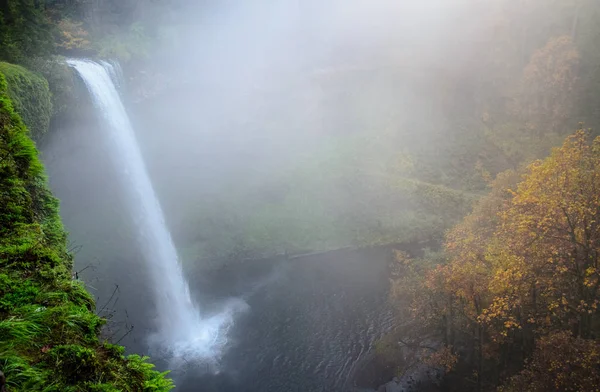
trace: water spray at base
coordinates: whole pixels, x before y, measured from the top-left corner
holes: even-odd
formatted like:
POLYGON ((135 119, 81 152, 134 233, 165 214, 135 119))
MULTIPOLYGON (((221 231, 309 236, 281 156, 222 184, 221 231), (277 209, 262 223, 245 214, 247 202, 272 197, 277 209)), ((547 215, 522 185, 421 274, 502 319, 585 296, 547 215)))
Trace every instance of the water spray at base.
POLYGON ((150 346, 154 351, 151 355, 169 359, 170 368, 175 369, 198 361, 217 368, 219 360, 229 344, 229 330, 233 327, 236 315, 248 310, 248 305, 239 299, 229 301, 223 305, 221 310, 217 313, 201 317, 198 311, 196 321, 190 324, 188 328, 179 328, 176 335, 168 335, 158 332, 150 336, 149 340, 150 346))

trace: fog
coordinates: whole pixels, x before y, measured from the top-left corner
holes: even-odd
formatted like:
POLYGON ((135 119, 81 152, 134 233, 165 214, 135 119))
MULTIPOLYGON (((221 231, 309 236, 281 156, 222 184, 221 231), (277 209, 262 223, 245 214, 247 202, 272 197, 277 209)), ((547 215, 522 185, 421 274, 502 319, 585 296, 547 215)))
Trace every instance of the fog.
MULTIPOLYGON (((375 343, 391 329, 392 312, 388 306, 390 244, 423 253, 422 242, 435 249, 446 231, 469 211, 473 201, 487 191, 489 177, 509 168, 516 168, 534 153, 519 151, 523 141, 509 133, 516 129, 510 119, 494 130, 489 118, 516 102, 516 88, 506 85, 508 79, 520 80, 521 69, 529 60, 528 50, 545 44, 546 37, 517 43, 510 28, 522 15, 502 2, 459 0, 193 1, 178 1, 161 16, 161 31, 147 59, 123 63, 124 80, 120 93, 194 300, 204 320, 227 314, 227 336, 207 369, 205 360, 176 362, 175 376, 185 381, 181 390, 196 390, 192 383, 202 383, 207 391, 349 390, 349 380, 369 379, 357 388, 375 388, 393 377, 388 368, 370 373, 375 343), (242 312, 222 311, 233 298, 244 303, 242 312), (518 60, 508 64, 498 59, 509 54, 518 60), (498 38, 509 29, 510 45, 498 38), (353 254, 348 248, 371 248, 353 254)), ((148 249, 134 240, 141 227, 124 195, 133 182, 122 179, 118 162, 128 158, 105 139, 106 130, 86 91, 79 86, 77 114, 58 124, 43 148, 52 187, 62 202, 62 216, 75 244, 81 248, 76 265, 101 304, 108 303, 111 334, 132 349, 153 353, 148 340, 170 307, 152 294, 164 289, 148 270, 148 249)), ((555 139, 544 138, 535 154, 545 152, 555 139)))
MULTIPOLYGON (((265 204, 282 205, 288 197, 303 198, 318 215, 345 215, 360 208, 374 209, 367 216, 387 214, 398 205, 382 193, 354 205, 360 197, 347 195, 356 175, 360 184, 352 192, 360 192, 363 187, 378 187, 402 152, 408 161, 417 158, 430 166, 445 166, 449 155, 449 129, 457 122, 448 116, 474 111, 475 90, 461 80, 471 75, 466 67, 477 61, 477 47, 487 26, 482 16, 486 10, 463 9, 459 2, 407 2, 387 1, 365 2, 285 2, 221 2, 217 4, 182 5, 172 16, 177 41, 158 51, 138 85, 134 81, 131 112, 153 177, 177 241, 194 242, 197 246, 217 248, 203 253, 207 256, 227 256, 235 242, 218 247, 213 242, 223 238, 202 239, 203 233, 191 233, 188 225, 203 225, 189 211, 197 208, 203 218, 219 209, 228 210, 228 219, 217 223, 236 225, 238 220, 246 220, 244 210, 263 209, 265 204)), ((286 238, 271 239, 280 231, 275 224, 253 221, 252 225, 268 228, 252 237, 240 232, 242 247, 258 254, 315 247, 305 243, 290 244, 286 238)), ((339 232, 334 240, 315 239, 319 249, 347 245, 363 234, 339 232)), ((274 212, 273 220, 299 219, 297 214, 287 210, 274 212)), ((326 227, 344 225, 333 219, 326 223, 326 227)), ((299 201, 291 201, 295 209, 304 210, 299 201)), ((291 237, 311 229, 308 224, 291 237)), ((393 179, 386 186, 396 186, 393 179)))

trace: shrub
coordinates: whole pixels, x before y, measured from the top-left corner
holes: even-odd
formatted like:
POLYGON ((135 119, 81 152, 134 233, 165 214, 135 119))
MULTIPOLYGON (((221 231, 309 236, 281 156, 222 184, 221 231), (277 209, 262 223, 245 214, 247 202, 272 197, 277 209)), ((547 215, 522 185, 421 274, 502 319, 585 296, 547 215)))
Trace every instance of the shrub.
POLYGON ((0 71, 5 75, 8 88, 8 94, 13 104, 16 111, 21 117, 31 132, 31 136, 34 140, 38 140, 43 134, 47 132, 53 112, 52 97, 48 83, 44 77, 38 74, 29 71, 21 66, 5 63, 0 63, 0 71))

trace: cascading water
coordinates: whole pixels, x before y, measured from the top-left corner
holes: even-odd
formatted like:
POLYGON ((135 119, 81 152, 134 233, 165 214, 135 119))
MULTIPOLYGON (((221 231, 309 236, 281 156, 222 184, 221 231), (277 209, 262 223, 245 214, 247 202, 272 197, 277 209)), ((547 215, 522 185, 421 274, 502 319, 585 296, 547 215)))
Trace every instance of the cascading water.
POLYGON ((133 129, 116 87, 121 70, 109 63, 70 59, 67 63, 77 71, 88 88, 95 106, 102 116, 107 134, 112 144, 112 156, 130 187, 130 208, 138 229, 139 241, 149 268, 151 269, 152 284, 156 293, 157 319, 157 334, 150 339, 154 347, 162 350, 167 356, 200 359, 216 359, 227 342, 226 335, 233 322, 233 313, 244 305, 234 301, 218 314, 203 318, 191 299, 188 284, 184 278, 173 241, 165 223, 163 213, 149 177, 133 129))

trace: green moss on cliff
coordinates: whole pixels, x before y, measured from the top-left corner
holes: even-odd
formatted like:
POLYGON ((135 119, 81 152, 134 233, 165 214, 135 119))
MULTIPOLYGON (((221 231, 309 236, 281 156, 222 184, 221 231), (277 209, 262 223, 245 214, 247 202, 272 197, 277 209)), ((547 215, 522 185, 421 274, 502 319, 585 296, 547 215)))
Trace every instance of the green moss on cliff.
POLYGON ((124 356, 122 347, 101 342, 98 337, 103 320, 94 313, 94 301, 81 283, 72 279, 72 258, 66 247, 66 235, 58 214, 58 202, 49 191, 43 167, 38 158, 38 153, 20 117, 14 110, 5 77, 0 72, 0 369, 6 374, 9 391, 61 391, 170 391, 173 383, 138 355, 124 356))
POLYGON ((52 98, 48 83, 44 77, 38 74, 29 71, 21 66, 0 62, 0 72, 5 75, 8 88, 7 92, 13 104, 15 110, 21 117, 30 131, 32 139, 37 140, 48 130, 51 117, 53 113, 52 98))
POLYGON ((72 110, 70 114, 68 110, 78 106, 77 95, 73 93, 75 89, 74 76, 72 71, 66 63, 64 58, 60 56, 51 56, 53 57, 36 58, 31 60, 28 65, 29 69, 40 74, 47 80, 50 90, 52 98, 52 102, 53 116, 68 115, 72 116, 72 110))

